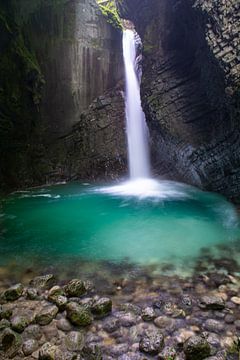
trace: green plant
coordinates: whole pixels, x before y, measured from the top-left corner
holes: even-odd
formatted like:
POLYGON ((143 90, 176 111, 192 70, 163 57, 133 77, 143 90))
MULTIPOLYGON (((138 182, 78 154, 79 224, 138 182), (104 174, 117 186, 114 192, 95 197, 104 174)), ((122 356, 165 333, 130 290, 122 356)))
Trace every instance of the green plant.
POLYGON ((231 354, 239 355, 238 356, 239 360, 240 360, 240 337, 236 337, 238 338, 235 338, 232 344, 228 349, 228 353, 231 354))
POLYGON ((107 21, 114 27, 118 29, 122 29, 123 28, 121 20, 117 11, 117 9, 114 1, 112 0, 97 0, 99 7, 103 15, 107 17, 107 21))

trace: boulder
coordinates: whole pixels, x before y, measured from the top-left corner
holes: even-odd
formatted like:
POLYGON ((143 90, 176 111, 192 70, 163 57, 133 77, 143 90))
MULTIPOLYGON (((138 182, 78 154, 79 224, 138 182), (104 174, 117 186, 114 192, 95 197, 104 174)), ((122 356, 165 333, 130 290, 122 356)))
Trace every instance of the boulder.
POLYGON ((24 288, 22 284, 19 283, 11 287, 5 291, 4 296, 7 301, 12 301, 16 300, 20 297, 22 296, 24 288))
POLYGON ((67 317, 73 325, 82 326, 84 327, 89 325, 92 323, 93 319, 92 315, 88 307, 83 306, 78 304, 74 302, 69 302, 66 307, 67 317))
POLYGON ((183 347, 186 358, 186 360, 200 360, 205 359, 205 358, 210 356, 211 349, 209 343, 203 337, 199 336, 192 336, 185 342, 183 347))
POLYGON ((150 355, 154 355, 158 354, 163 347, 164 343, 164 339, 163 335, 159 332, 157 331, 153 331, 151 332, 146 332, 146 334, 141 337, 139 344, 139 350, 150 355))
POLYGON ((73 279, 66 285, 65 290, 66 293, 68 297, 79 297, 85 294, 86 293, 86 289, 85 285, 83 281, 78 279, 73 279))

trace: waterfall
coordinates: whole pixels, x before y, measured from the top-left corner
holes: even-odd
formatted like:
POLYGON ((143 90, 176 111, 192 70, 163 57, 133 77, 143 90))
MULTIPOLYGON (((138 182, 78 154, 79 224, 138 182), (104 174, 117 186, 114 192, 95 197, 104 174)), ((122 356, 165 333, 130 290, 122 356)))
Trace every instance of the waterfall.
POLYGON ((124 30, 123 35, 123 52, 125 71, 126 91, 125 104, 125 108, 127 124, 128 155, 130 177, 131 179, 146 178, 150 178, 150 169, 148 143, 148 131, 143 111, 141 105, 140 90, 140 86, 136 70, 136 49, 135 36, 133 30, 124 30))

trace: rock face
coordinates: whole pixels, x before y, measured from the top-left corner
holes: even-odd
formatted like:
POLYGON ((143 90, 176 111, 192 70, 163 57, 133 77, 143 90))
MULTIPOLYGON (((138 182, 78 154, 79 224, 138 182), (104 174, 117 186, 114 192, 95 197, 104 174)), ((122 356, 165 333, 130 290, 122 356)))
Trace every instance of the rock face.
POLYGON ((145 112, 150 131, 152 146, 152 157, 156 174, 165 175, 169 178, 180 180, 193 184, 205 189, 221 192, 229 198, 237 201, 240 190, 239 182, 240 174, 239 166, 240 160, 239 142, 239 107, 240 69, 238 49, 240 44, 239 19, 239 0, 218 0, 213 2, 209 0, 192 1, 188 0, 153 0, 149 1, 139 0, 125 0, 117 2, 122 17, 132 20, 143 41, 143 78, 141 90, 143 107, 145 112))
POLYGON ((53 166, 54 172, 49 174, 50 181, 52 175, 54 179, 60 180, 65 179, 71 180, 80 179, 94 180, 101 179, 114 179, 126 173, 127 163, 127 147, 125 137, 125 119, 123 92, 123 86, 121 83, 94 100, 87 110, 81 114, 79 121, 66 136, 62 137, 52 149, 52 159, 54 159, 54 154, 60 152, 60 155, 56 158, 56 162, 53 166))
MULTIPOLYGON (((61 0, 48 3, 42 0, 33 0, 30 7, 28 0, 24 0, 20 3, 12 0, 0 3, 0 28, 2 36, 0 42, 0 145, 1 155, 0 176, 1 188, 14 188, 45 183, 49 180, 57 180, 59 175, 59 165, 65 152, 61 144, 57 149, 52 147, 59 137, 71 131, 72 125, 79 122, 81 113, 86 110, 93 100, 115 86, 118 81, 123 78, 121 31, 114 28, 102 14, 95 0, 75 0, 71 1, 61 0)), ((91 122, 87 130, 91 133, 91 122)), ((85 126, 84 120, 78 127, 85 126)), ((91 173, 91 168, 87 167, 88 173, 91 173)), ((93 134, 95 131, 95 124, 93 124, 93 134)), ((83 161, 81 168, 86 165, 83 161)), ((94 146, 98 147, 97 140, 94 146)), ((91 166, 91 161, 87 166, 91 166)))

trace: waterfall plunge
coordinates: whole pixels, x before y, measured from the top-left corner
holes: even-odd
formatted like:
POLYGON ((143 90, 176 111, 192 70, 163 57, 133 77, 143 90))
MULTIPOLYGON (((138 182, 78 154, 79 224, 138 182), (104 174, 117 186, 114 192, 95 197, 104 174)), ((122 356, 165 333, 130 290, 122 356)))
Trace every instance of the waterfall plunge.
POLYGON ((125 106, 127 125, 128 152, 128 156, 130 175, 130 179, 150 178, 150 170, 148 144, 148 130, 146 125, 145 116, 141 107, 140 88, 135 66, 136 62, 136 48, 134 31, 126 30, 123 33, 123 53, 125 69, 126 93, 125 106))

